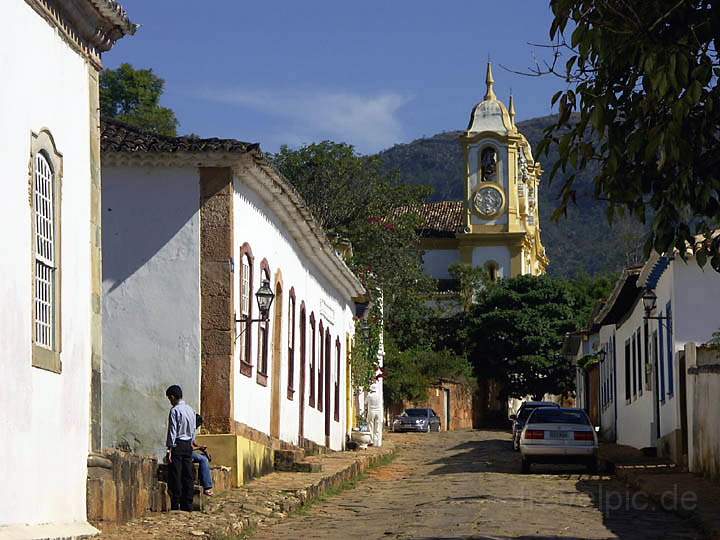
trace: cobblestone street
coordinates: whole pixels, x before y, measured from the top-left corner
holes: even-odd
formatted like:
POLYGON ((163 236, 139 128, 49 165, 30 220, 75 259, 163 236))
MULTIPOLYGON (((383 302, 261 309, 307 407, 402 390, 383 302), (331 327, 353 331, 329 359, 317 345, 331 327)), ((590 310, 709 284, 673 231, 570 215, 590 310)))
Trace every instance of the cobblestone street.
POLYGON ((653 507, 641 494, 632 495, 619 481, 603 475, 589 476, 582 467, 534 465, 531 475, 521 475, 519 454, 512 451, 508 433, 498 431, 463 431, 432 434, 391 435, 400 450, 397 458, 391 465, 370 471, 367 478, 355 487, 271 526, 259 527, 253 539, 342 538, 579 538, 678 539, 702 538, 692 526, 674 515, 653 507))

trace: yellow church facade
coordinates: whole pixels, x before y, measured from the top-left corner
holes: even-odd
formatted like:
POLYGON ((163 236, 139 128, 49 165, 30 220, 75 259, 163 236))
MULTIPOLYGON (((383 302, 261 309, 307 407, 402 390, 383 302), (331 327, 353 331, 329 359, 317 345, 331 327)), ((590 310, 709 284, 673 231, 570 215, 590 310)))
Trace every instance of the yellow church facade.
POLYGON ((473 108, 467 129, 461 134, 460 139, 464 152, 464 180, 465 200, 432 202, 414 209, 422 218, 421 234, 424 253, 423 261, 426 274, 441 281, 451 279, 448 268, 457 262, 487 269, 492 280, 523 275, 541 275, 545 272, 549 262, 542 244, 538 207, 538 192, 542 170, 540 164, 534 160, 530 144, 516 127, 514 104, 511 96, 508 109, 495 95, 492 66, 488 63, 486 81, 487 89, 484 99, 473 108))

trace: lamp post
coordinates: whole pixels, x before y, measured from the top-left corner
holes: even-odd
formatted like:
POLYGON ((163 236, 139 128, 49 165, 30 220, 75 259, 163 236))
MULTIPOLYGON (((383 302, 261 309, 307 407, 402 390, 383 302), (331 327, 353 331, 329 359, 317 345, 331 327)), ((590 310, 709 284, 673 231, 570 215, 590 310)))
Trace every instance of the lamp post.
POLYGON ((249 327, 252 322, 267 322, 269 318, 270 309, 275 297, 268 280, 263 280, 260 287, 255 294, 260 316, 260 318, 250 319, 245 315, 242 315, 234 321, 237 323, 246 323, 239 334, 235 338, 236 341, 249 327))
POLYGON ((643 293, 642 299, 645 312, 644 320, 650 320, 667 321, 668 323, 672 320, 670 316, 654 316, 651 314, 655 311, 657 304, 657 296, 653 289, 649 288, 646 288, 643 293))

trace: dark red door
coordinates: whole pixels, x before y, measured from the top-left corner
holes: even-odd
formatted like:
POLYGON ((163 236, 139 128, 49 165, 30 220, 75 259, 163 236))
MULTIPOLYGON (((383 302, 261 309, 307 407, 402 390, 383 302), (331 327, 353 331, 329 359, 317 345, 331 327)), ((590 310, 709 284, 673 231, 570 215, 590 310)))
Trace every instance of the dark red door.
POLYGON ((324 401, 325 423, 325 433, 326 447, 330 448, 331 405, 331 394, 330 390, 331 372, 331 355, 332 349, 330 331, 326 330, 325 338, 324 357, 324 401))

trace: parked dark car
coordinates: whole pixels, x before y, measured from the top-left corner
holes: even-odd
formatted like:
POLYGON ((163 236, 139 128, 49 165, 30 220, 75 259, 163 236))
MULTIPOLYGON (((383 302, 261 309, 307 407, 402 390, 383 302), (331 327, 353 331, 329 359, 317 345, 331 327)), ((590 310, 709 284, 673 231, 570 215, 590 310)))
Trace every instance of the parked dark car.
POLYGON ((441 427, 440 419, 433 409, 429 408, 410 408, 405 410, 402 414, 396 417, 392 427, 394 432, 405 432, 409 431, 422 432, 440 431, 441 427))
POLYGON ((513 448, 516 452, 520 450, 520 435, 530 413, 535 409, 539 407, 553 407, 558 408, 559 404, 547 401, 527 401, 522 403, 522 404, 516 415, 510 415, 510 419, 512 422, 512 432, 513 448))

